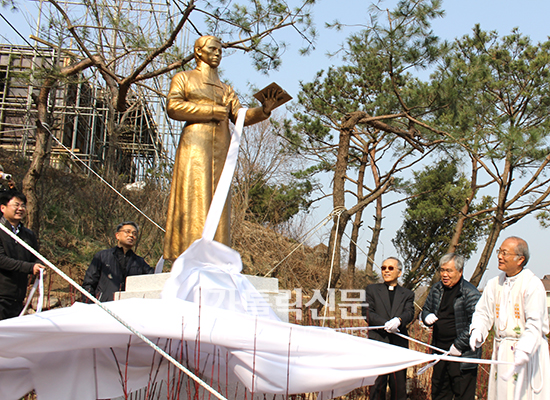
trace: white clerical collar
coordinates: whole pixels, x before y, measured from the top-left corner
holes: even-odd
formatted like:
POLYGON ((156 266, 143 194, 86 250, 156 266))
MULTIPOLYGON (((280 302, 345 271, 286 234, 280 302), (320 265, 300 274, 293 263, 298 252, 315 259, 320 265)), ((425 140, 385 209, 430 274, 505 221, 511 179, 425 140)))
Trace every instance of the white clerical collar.
POLYGON ((519 276, 523 271, 523 268, 520 272, 515 275, 510 277, 506 276, 505 277, 505 282, 503 282, 507 285, 513 285, 519 276))

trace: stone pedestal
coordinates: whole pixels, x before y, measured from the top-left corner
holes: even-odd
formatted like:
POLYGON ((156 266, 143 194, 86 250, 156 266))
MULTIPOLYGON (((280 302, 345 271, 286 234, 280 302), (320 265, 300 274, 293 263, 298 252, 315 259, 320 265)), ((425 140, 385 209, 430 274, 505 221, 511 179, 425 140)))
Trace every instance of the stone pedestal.
MULTIPOLYGON (((169 277, 171 273, 160 273, 160 274, 129 276, 126 281, 126 291, 122 292, 115 292, 114 300, 119 300, 131 298, 138 298, 159 299, 162 290, 166 281, 169 277)), ((274 278, 268 278, 248 275, 244 275, 252 285, 262 294, 264 298, 282 321, 288 322, 288 304, 289 300, 287 294, 279 292, 278 283, 278 279, 274 278)))

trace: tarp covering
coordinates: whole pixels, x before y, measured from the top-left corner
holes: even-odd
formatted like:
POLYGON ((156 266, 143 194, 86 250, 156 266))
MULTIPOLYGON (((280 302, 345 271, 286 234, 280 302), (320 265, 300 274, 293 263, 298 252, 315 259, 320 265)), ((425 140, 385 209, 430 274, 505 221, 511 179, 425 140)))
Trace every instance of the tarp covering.
MULTIPOLYGON (((310 392, 324 392, 325 398, 341 395, 357 387, 372 384, 375 376, 431 360, 433 356, 326 329, 300 326, 209 307, 177 299, 167 300, 131 299, 109 303, 108 307, 146 336, 176 355, 180 355, 194 368, 194 361, 200 345, 201 372, 225 383, 226 372, 230 382, 239 379, 251 392, 287 394, 310 392), (179 345, 182 338, 186 341, 182 351, 179 345)), ((154 350, 129 333, 127 329, 96 305, 77 303, 71 307, 0 321, 0 398, 4 400, 18 399, 34 387, 40 400, 109 398, 123 395, 123 381, 127 382, 127 390, 132 391, 145 386, 153 379, 159 359, 154 350)), ((164 362, 156 380, 166 377, 164 362)))

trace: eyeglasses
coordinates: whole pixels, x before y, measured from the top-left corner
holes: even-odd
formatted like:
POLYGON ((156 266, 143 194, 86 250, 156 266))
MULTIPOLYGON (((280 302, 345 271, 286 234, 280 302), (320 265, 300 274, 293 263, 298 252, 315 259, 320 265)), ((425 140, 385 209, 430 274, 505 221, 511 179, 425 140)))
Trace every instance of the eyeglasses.
POLYGON ((388 271, 392 271, 394 270, 394 266, 381 266, 381 270, 383 271, 388 270, 388 271))
POLYGON ((135 237, 137 237, 138 233, 136 230, 131 230, 127 229, 125 230, 120 230, 117 232, 122 232, 129 236, 131 235, 135 237))
POLYGON ((25 209, 27 208, 25 203, 15 203, 11 204, 8 204, 12 207, 17 210, 17 209, 22 208, 20 209, 25 209))
POLYGON ((455 271, 454 269, 450 269, 440 268, 439 270, 440 274, 446 273, 447 274, 453 273, 455 271))
POLYGON ((507 257, 509 255, 514 255, 519 256, 519 254, 515 253, 510 253, 505 250, 498 249, 494 252, 496 252, 497 256, 500 255, 504 256, 502 257, 507 257))

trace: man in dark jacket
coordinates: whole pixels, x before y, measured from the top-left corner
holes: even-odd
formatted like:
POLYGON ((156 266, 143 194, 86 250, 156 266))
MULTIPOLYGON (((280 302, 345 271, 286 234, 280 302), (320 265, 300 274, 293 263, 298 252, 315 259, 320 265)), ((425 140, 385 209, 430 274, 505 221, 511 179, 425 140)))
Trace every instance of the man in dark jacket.
MULTIPOLYGON (((451 356, 480 358, 480 352, 471 352, 469 344, 469 328, 476 304, 481 296, 477 288, 463 278, 464 257, 453 253, 449 253, 442 257, 439 263, 440 267, 441 281, 436 283, 429 293, 422 311, 421 316, 423 323, 428 326, 433 326, 433 345, 437 347, 448 351, 451 356)), ((475 395, 477 372, 477 364, 441 361, 433 366, 432 385, 432 400, 451 399, 473 400, 475 395)))
MULTIPOLYGON (((366 300, 369 308, 364 308, 363 312, 369 326, 384 326, 384 329, 370 331, 368 336, 372 339, 408 348, 408 341, 394 334, 397 330, 407 335, 407 326, 414 317, 414 293, 398 285, 398 280, 402 272, 402 264, 397 258, 391 257, 383 262, 381 268, 384 283, 368 285, 366 289, 366 300)), ((370 389, 370 399, 385 400, 388 381, 390 386, 392 400, 407 400, 406 383, 406 369, 389 374, 380 375, 370 389)))
MULTIPOLYGON (((98 252, 94 257, 85 275, 82 287, 102 302, 114 300, 114 293, 125 290, 126 277, 135 275, 150 274, 154 273, 154 269, 149 266, 142 257, 137 256, 132 249, 135 244, 138 237, 138 227, 136 223, 129 221, 118 224, 115 235, 117 242, 116 247, 98 252)), ((83 301, 90 302, 85 297, 83 301)))
MULTIPOLYGON (((15 317, 21 313, 28 283, 29 274, 38 274, 45 266, 39 263, 36 256, 29 251, 4 231, 0 229, 0 320, 15 317)), ((8 190, 0 192, 0 210, 2 214, 0 223, 11 231, 34 249, 38 250, 38 243, 34 233, 22 225, 22 220, 26 214, 26 197, 21 193, 14 190, 8 190)))

